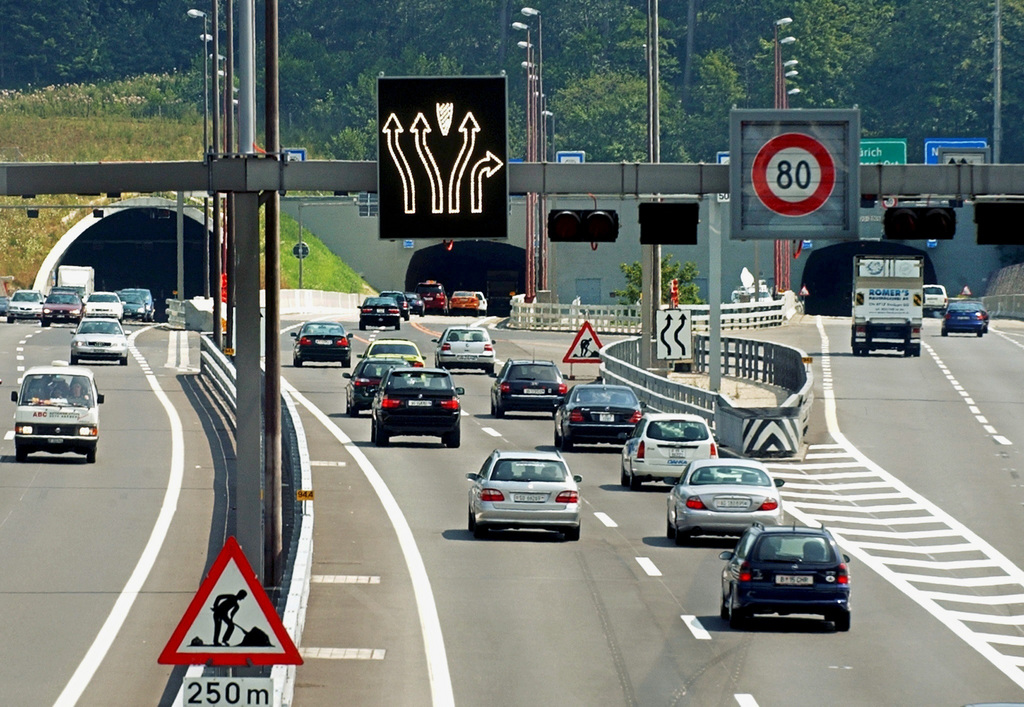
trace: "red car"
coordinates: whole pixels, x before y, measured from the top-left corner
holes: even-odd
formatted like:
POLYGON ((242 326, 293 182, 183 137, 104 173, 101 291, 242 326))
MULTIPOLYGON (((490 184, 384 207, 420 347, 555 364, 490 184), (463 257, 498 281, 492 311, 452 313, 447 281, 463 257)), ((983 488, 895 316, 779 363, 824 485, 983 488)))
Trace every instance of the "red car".
POLYGON ((443 286, 439 283, 433 280, 429 280, 416 285, 416 293, 423 298, 423 309, 425 313, 431 311, 442 314, 448 314, 449 308, 448 300, 443 286))
POLYGON ((67 322, 76 324, 81 320, 83 311, 83 303, 76 293, 65 292, 51 292, 44 301, 40 318, 42 327, 46 327, 55 322, 67 322))

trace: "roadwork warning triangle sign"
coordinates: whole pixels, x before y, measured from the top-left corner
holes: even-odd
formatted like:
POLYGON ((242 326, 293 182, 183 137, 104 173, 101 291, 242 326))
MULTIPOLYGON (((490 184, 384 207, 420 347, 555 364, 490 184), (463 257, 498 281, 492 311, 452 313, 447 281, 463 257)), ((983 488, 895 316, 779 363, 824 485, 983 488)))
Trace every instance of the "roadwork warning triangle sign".
POLYGON ((302 664, 302 658, 236 540, 230 536, 158 659, 159 664, 206 664, 216 666, 302 664))
POLYGON ((600 363, 599 351, 602 345, 595 331, 589 321, 584 321, 567 353, 563 359, 564 363, 600 363))

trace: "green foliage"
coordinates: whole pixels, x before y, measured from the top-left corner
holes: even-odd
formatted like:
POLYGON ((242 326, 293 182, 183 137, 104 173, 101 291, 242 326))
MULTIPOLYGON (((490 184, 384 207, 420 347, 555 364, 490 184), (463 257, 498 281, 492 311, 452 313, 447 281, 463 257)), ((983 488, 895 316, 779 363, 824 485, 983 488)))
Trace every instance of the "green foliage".
MULTIPOLYGON (((303 229, 302 240, 309 245, 309 255, 302 262, 302 285, 304 289, 324 290, 330 292, 349 292, 362 293, 367 291, 367 286, 364 280, 307 229, 303 229)), ((299 239, 297 220, 282 212, 280 226, 281 248, 281 287, 286 288, 298 288, 300 261, 293 256, 292 249, 299 239)))
MULTIPOLYGON (((678 304, 702 304, 703 300, 699 297, 699 288, 695 281, 699 273, 695 262, 689 261, 684 263, 674 262, 671 254, 662 256, 661 271, 661 296, 662 304, 668 304, 670 297, 671 280, 678 279, 678 304)), ((623 263, 619 265, 627 281, 624 289, 612 291, 612 296, 617 297, 620 304, 628 305, 640 302, 642 291, 642 265, 638 260, 631 263, 623 263)))

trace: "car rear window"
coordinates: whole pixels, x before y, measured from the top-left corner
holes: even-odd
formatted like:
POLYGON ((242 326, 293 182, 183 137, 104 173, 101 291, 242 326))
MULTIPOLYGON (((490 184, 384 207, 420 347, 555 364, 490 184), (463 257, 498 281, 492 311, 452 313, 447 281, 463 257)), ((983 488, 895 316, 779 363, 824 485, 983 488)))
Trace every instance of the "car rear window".
POLYGON ((442 293, 443 289, 440 284, 434 283, 436 284, 421 284, 417 285, 416 292, 421 294, 424 293, 442 293))
POLYGON ((556 368, 550 365, 536 364, 516 364, 511 367, 509 373, 509 378, 515 380, 531 380, 554 381, 558 380, 558 373, 556 368))
POLYGON ((709 434, 707 426, 701 422, 681 420, 655 420, 650 422, 646 430, 646 435, 652 439, 668 441, 703 441, 709 439, 709 434))
POLYGON ((567 471, 564 464, 554 461, 518 460, 509 460, 505 459, 497 462, 489 478, 496 481, 508 481, 537 482, 548 481, 553 482, 564 481, 567 475, 567 471))
POLYGON ((485 333, 480 330, 452 330, 447 334, 446 341, 453 342, 483 342, 487 340, 485 333))
POLYGON ((338 324, 310 324, 302 328, 302 335, 321 335, 344 336, 346 332, 342 326, 338 324))
POLYGON ((369 351, 375 356, 390 354, 395 354, 401 356, 413 355, 417 357, 418 351, 412 345, 400 344, 380 343, 382 344, 374 344, 369 351))
POLYGON ((391 368, 407 365, 407 362, 401 361, 377 362, 370 360, 362 367, 359 375, 366 378, 379 379, 391 368))
POLYGON ((580 403, 587 404, 601 404, 627 406, 638 406, 639 402, 631 390, 627 388, 612 389, 600 387, 581 387, 576 389, 575 401, 580 403))
POLYGON ((796 534, 772 535, 763 536, 755 551, 755 559, 765 561, 794 562, 834 562, 831 546, 824 537, 818 536, 812 536, 796 534))
POLYGON ((773 486, 769 476, 760 470, 746 467, 715 466, 713 467, 703 467, 695 470, 687 482, 692 485, 730 484, 764 486, 773 486))
POLYGON ((393 374, 388 381, 388 390, 394 391, 407 390, 452 390, 451 377, 443 373, 410 371, 410 372, 393 374))

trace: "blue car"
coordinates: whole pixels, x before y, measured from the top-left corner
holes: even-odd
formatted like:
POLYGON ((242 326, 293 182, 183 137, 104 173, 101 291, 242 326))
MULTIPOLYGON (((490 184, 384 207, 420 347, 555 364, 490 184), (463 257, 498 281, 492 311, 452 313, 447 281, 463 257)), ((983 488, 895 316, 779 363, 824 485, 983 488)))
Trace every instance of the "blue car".
POLYGON ((791 526, 767 526, 755 524, 746 530, 734 550, 721 553, 720 558, 726 561, 721 577, 721 619, 729 621, 730 628, 739 628, 755 614, 805 614, 820 615, 833 623, 837 631, 848 631, 850 627, 850 575, 848 569, 849 558, 841 552, 828 529, 791 526))
POLYGON ((950 302, 945 313, 941 329, 941 336, 948 336, 949 332, 959 333, 972 333, 980 337, 988 332, 989 316, 981 302, 974 300, 955 300, 950 302))

